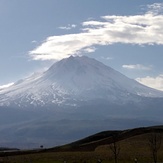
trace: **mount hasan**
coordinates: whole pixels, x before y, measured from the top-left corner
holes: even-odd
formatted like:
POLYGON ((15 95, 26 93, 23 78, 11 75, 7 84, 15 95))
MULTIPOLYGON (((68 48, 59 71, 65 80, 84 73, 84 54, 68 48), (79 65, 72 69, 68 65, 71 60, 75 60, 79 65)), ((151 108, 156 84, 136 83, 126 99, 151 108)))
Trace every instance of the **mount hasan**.
POLYGON ((139 83, 132 79, 127 78, 127 77, 111 68, 95 60, 84 56, 80 57, 75 57, 71 56, 53 64, 48 70, 42 73, 36 74, 22 80, 20 80, 10 87, 0 90, 0 146, 29 147, 35 147, 41 144, 49 146, 59 145, 70 142, 103 130, 118 129, 160 124, 163 122, 162 118, 163 110, 163 92, 150 88, 139 83))
POLYGON ((73 106, 78 106, 79 103, 86 102, 90 100, 106 100, 113 103, 116 102, 120 103, 125 103, 130 101, 134 101, 140 97, 163 97, 163 92, 157 91, 140 84, 134 80, 130 79, 109 67, 93 59, 84 56, 82 57, 75 57, 71 56, 58 62, 53 65, 44 73, 36 74, 25 79, 19 81, 12 86, 6 89, 0 91, 0 106, 12 106, 25 108, 34 107, 41 107, 53 105, 57 105, 64 106, 68 105, 73 106))

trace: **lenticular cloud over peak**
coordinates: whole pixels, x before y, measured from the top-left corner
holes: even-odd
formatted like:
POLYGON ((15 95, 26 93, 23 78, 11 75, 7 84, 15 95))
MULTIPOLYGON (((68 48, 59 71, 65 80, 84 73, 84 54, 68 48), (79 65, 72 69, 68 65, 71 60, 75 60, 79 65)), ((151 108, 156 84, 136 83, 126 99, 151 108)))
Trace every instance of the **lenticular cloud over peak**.
POLYGON ((90 53, 96 50, 95 45, 106 45, 118 43, 130 44, 145 45, 143 44, 150 45, 155 45, 153 44, 162 45, 163 43, 163 13, 162 15, 163 7, 163 3, 155 3, 147 6, 148 10, 146 13, 139 15, 120 16, 114 15, 110 15, 102 16, 100 20, 92 21, 88 21, 82 22, 82 27, 81 32, 73 34, 68 34, 56 36, 51 36, 46 39, 42 44, 31 51, 29 53, 33 60, 58 60, 69 57, 71 55, 78 55, 82 53, 90 53))

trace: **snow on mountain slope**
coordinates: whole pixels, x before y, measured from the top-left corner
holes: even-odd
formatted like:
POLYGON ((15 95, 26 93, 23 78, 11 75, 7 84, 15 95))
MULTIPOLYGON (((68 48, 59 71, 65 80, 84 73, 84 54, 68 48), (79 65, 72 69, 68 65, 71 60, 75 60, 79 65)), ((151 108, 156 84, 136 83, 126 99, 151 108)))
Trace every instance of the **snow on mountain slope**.
POLYGON ((10 87, 0 90, 0 106, 11 106, 28 107, 29 105, 34 106, 41 106, 54 104, 57 105, 77 105, 78 101, 83 101, 100 99, 104 99, 110 101, 126 101, 133 100, 134 96, 157 97, 163 97, 163 92, 152 89, 141 84, 134 80, 130 79, 118 72, 94 59, 89 58, 84 56, 80 57, 74 57, 70 57, 62 60, 54 64, 46 71, 42 73, 35 74, 23 80, 19 81, 10 87))

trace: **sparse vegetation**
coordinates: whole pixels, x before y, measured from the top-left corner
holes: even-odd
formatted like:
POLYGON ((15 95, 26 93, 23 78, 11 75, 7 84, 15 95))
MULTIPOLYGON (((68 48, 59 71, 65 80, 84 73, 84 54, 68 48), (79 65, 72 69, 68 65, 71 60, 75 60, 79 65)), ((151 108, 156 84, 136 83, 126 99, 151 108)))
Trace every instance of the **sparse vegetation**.
MULTIPOLYGON (((97 163, 99 159, 103 163, 114 163, 115 159, 111 150, 110 151, 110 146, 113 142, 111 144, 109 136, 112 135, 108 133, 103 132, 84 139, 58 148, 46 149, 40 149, 37 151, 29 151, 25 153, 19 151, 11 155, 7 151, 6 156, 1 154, 1 156, 5 156, 0 158, 0 163, 57 163, 64 163, 64 161, 67 163, 97 163), (77 143, 80 147, 83 146, 90 148, 77 148, 77 143), (96 149, 92 150, 94 146, 96 149), (102 140, 103 144, 100 144, 102 140), (104 137, 108 136, 108 138, 104 137)), ((116 132, 120 134, 116 139, 120 144, 121 149, 118 158, 118 163, 134 163, 136 158, 138 163, 153 162, 153 158, 151 156, 151 151, 149 147, 149 139, 151 136, 151 132, 154 133, 158 132, 158 129, 160 134, 163 131, 158 128, 153 128, 157 130, 146 128, 141 129, 134 129, 129 131, 131 132, 125 131, 116 132), (143 134, 142 129, 144 132, 143 134)), ((163 162, 163 145, 159 143, 159 149, 157 152, 157 162, 163 162)), ((119 148, 117 145, 117 152, 119 148)))
POLYGON ((158 157, 158 152, 161 147, 162 139, 162 134, 160 133, 151 133, 149 136, 148 141, 149 139, 149 145, 152 156, 154 163, 157 163, 158 157))
POLYGON ((118 157, 120 152, 120 143, 118 141, 118 135, 117 134, 113 134, 112 139, 112 144, 110 144, 110 148, 113 154, 115 163, 119 162, 118 161, 118 157))

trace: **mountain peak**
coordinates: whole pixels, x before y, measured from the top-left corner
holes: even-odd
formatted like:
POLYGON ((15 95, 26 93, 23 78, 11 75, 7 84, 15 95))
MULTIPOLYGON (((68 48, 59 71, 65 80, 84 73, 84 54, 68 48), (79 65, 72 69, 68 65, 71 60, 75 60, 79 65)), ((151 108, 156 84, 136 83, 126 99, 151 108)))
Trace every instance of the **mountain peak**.
POLYGON ((98 61, 94 59, 84 56, 71 56, 68 58, 63 59, 55 63, 45 72, 25 79, 10 87, 0 92, 0 105, 32 105, 36 106, 48 104, 55 104, 59 105, 62 104, 67 105, 71 104, 76 105, 80 101, 86 101, 100 99, 106 100, 112 102, 122 101, 123 102, 134 100, 134 96, 159 97, 163 97, 163 92, 155 90, 142 85, 134 80, 128 78, 122 74, 98 61))
POLYGON ((109 69, 110 71, 114 71, 113 69, 108 66, 107 66, 100 62, 92 58, 90 58, 86 56, 70 56, 70 57, 63 59, 53 64, 50 68, 50 70, 53 69, 63 68, 67 71, 68 70, 72 70, 72 71, 77 69, 79 68, 80 70, 84 69, 88 69, 88 68, 96 70, 99 69, 99 70, 102 69, 109 69))

